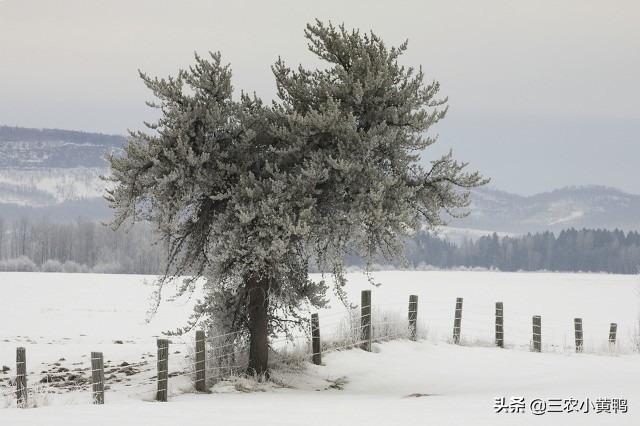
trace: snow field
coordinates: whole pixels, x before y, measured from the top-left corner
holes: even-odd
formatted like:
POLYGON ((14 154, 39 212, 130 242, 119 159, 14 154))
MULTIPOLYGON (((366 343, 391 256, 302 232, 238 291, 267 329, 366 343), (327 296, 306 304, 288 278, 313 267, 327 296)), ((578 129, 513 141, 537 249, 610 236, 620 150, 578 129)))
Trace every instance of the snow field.
MULTIPOLYGON (((322 367, 307 363, 309 348, 306 338, 296 339, 297 347, 274 341, 280 351, 270 357, 276 368, 270 384, 234 377, 217 383, 210 394, 193 394, 191 378, 193 349, 192 336, 171 337, 169 373, 180 374, 169 379, 169 403, 152 403, 156 388, 156 339, 164 331, 185 325, 195 298, 164 304, 149 324, 145 320, 150 297, 152 277, 107 275, 0 273, 0 364, 11 368, 7 375, 0 372, 0 379, 14 374, 15 347, 26 346, 29 387, 36 387, 37 410, 2 409, 13 399, 13 389, 0 382, 0 424, 110 424, 115 422, 168 425, 186 421, 201 423, 215 421, 224 424, 396 424, 603 424, 638 424, 640 355, 633 352, 632 338, 638 323, 638 276, 575 274, 464 272, 393 272, 372 274, 381 287, 371 287, 364 274, 350 274, 348 292, 352 303, 359 303, 361 289, 372 289, 374 337, 397 333, 401 339, 374 344, 371 354, 358 349, 324 352, 322 367), (494 413, 494 397, 539 398, 627 398, 629 413, 548 413, 544 415, 494 413), (47 370, 90 368, 89 352, 103 351, 108 374, 118 379, 109 381, 105 406, 92 406, 90 386, 60 387, 55 394, 48 394, 49 385, 34 386, 47 370), (506 350, 492 347, 495 301, 504 301, 506 350), (418 343, 401 338, 406 336, 408 295, 418 294, 418 343), (450 345, 456 297, 463 297, 462 345, 450 345), (542 315, 543 353, 530 353, 531 315, 542 315), (583 317, 586 355, 573 353, 573 317, 583 317), (609 322, 618 322, 619 343, 611 350, 607 343, 609 322), (136 373, 127 376, 128 366, 136 373)), ((324 351, 356 343, 359 311, 348 311, 334 299, 330 308, 319 312, 324 351)))
MULTIPOLYGON (((456 297, 463 297, 461 344, 492 346, 495 334, 495 302, 504 302, 504 330, 506 347, 529 349, 532 337, 532 317, 539 314, 542 318, 542 345, 545 352, 574 351, 574 318, 582 318, 586 352, 602 352, 629 353, 634 350, 634 337, 637 331, 640 308, 640 280, 635 276, 596 274, 470 272, 428 271, 424 272, 394 271, 374 273, 374 282, 383 284, 373 289, 363 274, 350 274, 348 293, 352 303, 359 303, 361 290, 372 289, 372 322, 376 325, 376 310, 379 317, 391 316, 406 323, 409 294, 419 295, 418 312, 418 332, 431 341, 450 341, 452 336, 456 297), (609 349, 608 340, 610 323, 618 323, 617 346, 609 349)), ((320 327, 333 321, 345 308, 334 301, 330 309, 320 312, 320 327)))

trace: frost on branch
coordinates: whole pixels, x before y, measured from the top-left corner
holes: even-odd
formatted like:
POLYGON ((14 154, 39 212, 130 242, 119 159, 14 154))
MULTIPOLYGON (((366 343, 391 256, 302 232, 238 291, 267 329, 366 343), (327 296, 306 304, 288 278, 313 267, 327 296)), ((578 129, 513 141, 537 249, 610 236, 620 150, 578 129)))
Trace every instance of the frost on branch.
POLYGON ((418 164, 420 152, 436 141, 424 134, 446 114, 446 98, 438 98, 439 83, 424 84, 423 70, 399 66, 398 59, 407 48, 407 43, 389 49, 375 33, 362 34, 316 21, 304 31, 311 51, 326 63, 325 69, 288 68, 281 58, 272 67, 280 100, 268 106, 243 92, 237 100, 232 99, 231 72, 218 53, 204 59, 196 55, 194 66, 164 80, 140 75, 157 100, 148 104, 161 110, 162 118, 148 126, 151 132, 132 132, 124 155, 110 157, 115 187, 107 196, 115 212, 113 226, 140 219, 156 224, 159 239, 168 249, 167 275, 191 275, 181 290, 189 292, 198 276, 207 277, 205 297, 196 308, 194 322, 209 317, 226 323, 230 329, 251 329, 251 293, 263 292, 271 332, 288 330, 288 319, 300 320, 296 313, 303 305, 322 306, 325 285, 310 282, 308 272, 310 263, 334 275, 334 290, 344 298, 344 256, 353 253, 370 262, 378 256, 401 257, 401 238, 418 228, 442 225, 441 212, 462 217, 469 203, 468 189, 487 182, 477 172, 469 173, 449 154, 434 162, 428 171, 418 164))

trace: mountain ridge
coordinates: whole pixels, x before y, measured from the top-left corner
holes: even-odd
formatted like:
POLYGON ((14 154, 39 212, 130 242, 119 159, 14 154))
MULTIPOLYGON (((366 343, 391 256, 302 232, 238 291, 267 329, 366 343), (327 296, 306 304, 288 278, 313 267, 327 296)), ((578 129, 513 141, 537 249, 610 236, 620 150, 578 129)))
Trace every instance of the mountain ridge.
POLYGON ((118 151, 123 147, 126 140, 123 136, 54 129, 33 129, 17 127, 0 126, 0 169, 37 169, 82 167, 89 168, 107 168, 106 154, 118 151))
POLYGON ((485 230, 495 232, 520 233, 543 231, 558 231, 569 228, 591 228, 635 230, 640 229, 640 195, 626 193, 616 188, 597 185, 585 185, 560 188, 552 191, 526 196, 514 194, 492 188, 477 188, 471 191, 471 214, 462 220, 451 220, 451 226, 485 230))
MULTIPOLYGON (((49 215, 57 221, 72 221, 82 216, 88 219, 107 220, 113 215, 103 198, 105 183, 99 176, 110 173, 105 155, 121 151, 126 142, 125 136, 56 129, 33 129, 0 125, 0 215, 11 221, 23 216, 35 219, 49 215)), ((618 189, 599 185, 587 185, 561 188, 528 196, 515 194, 489 187, 475 188, 471 194, 471 213, 467 218, 450 220, 450 231, 442 233, 452 235, 458 230, 467 229, 473 234, 497 232, 511 234, 544 231, 558 231, 572 227, 577 228, 640 230, 640 195, 626 193, 618 189)))

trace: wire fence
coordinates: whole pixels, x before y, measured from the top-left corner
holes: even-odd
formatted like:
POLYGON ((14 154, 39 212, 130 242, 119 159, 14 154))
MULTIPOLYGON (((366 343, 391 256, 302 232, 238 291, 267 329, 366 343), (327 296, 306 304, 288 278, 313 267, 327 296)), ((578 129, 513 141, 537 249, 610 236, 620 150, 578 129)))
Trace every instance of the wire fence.
MULTIPOLYGON (((339 351, 356 348, 370 350, 372 343, 401 339, 422 340, 472 346, 499 346, 504 348, 559 353, 593 353, 602 355, 627 353, 640 351, 639 330, 629 336, 617 335, 617 324, 600 324, 588 318, 573 318, 563 314, 556 316, 538 316, 531 313, 514 311, 500 303, 493 306, 463 303, 463 299, 418 301, 417 296, 411 296, 408 308, 406 303, 373 304, 343 311, 317 315, 313 331, 270 339, 269 368, 304 368, 307 362, 321 363, 321 357, 339 351)), ((165 401, 172 396, 193 390, 194 382, 197 390, 204 391, 217 382, 246 373, 249 363, 249 353, 245 330, 207 336, 205 345, 204 333, 196 334, 196 345, 187 345, 189 352, 181 362, 169 364, 169 342, 165 339, 158 339, 158 355, 155 363, 150 363, 147 359, 134 364, 104 365, 102 353, 92 352, 90 358, 74 364, 73 370, 61 366, 56 370, 37 372, 26 370, 26 361, 20 359, 20 351, 24 352, 24 348, 18 348, 15 372, 4 365, 0 373, 0 408, 17 407, 34 407, 48 404, 48 398, 66 393, 81 395, 79 402, 103 404, 110 399, 104 396, 117 393, 128 398, 165 401), (125 378, 136 375, 136 380, 125 378), (175 377, 183 377, 176 382, 175 377)))

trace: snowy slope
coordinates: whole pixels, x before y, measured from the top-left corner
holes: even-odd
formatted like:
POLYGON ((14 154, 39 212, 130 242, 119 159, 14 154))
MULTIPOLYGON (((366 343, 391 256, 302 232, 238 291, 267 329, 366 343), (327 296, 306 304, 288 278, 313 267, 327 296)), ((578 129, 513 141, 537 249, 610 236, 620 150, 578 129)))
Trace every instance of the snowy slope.
POLYGON ((581 187, 571 187, 526 197, 508 193, 489 188, 477 188, 472 193, 471 215, 461 220, 453 220, 451 226, 502 232, 524 233, 548 230, 557 231, 573 227, 577 229, 583 228, 636 230, 640 229, 640 195, 628 194, 615 189, 598 186, 585 186, 581 187))
POLYGON ((48 206, 62 203, 66 201, 74 201, 89 198, 99 198, 105 195, 106 183, 99 178, 109 172, 107 168, 96 168, 76 167, 74 168, 61 168, 55 169, 49 168, 27 169, 0 169, 0 204, 14 204, 28 206, 48 206))
POLYGON ((84 199, 93 199, 103 197, 105 184, 99 177, 108 173, 107 154, 120 150, 125 141, 123 137, 90 133, 48 129, 30 129, 0 126, 0 204, 8 205, 37 207, 52 206, 84 199))

